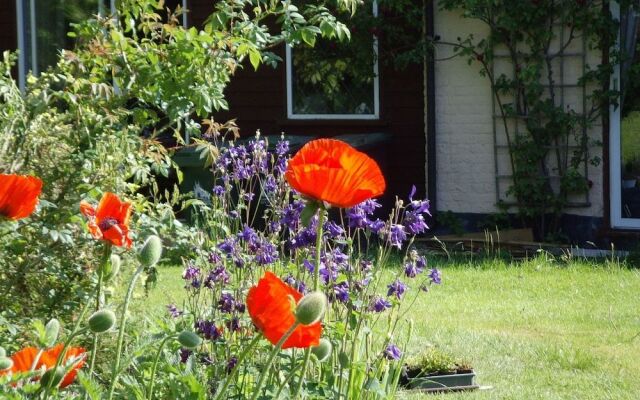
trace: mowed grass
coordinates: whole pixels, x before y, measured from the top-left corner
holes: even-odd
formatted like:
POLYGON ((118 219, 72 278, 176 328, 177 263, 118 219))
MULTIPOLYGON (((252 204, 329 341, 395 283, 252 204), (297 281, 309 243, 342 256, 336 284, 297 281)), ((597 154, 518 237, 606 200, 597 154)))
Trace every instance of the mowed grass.
MULTIPOLYGON (((409 399, 640 399, 640 371, 637 364, 640 359, 640 270, 622 268, 616 263, 594 263, 577 260, 562 264, 549 257, 540 257, 526 262, 508 263, 498 260, 448 262, 432 259, 431 264, 443 269, 443 283, 418 299, 410 313, 415 323, 414 333, 409 341, 408 352, 416 352, 428 345, 433 345, 458 357, 470 361, 478 374, 478 383, 488 388, 473 392, 432 395, 404 392, 399 396, 409 399)), ((163 313, 168 302, 180 302, 183 297, 181 268, 161 268, 158 286, 147 299, 138 299, 136 310, 143 310, 147 315, 163 313)))

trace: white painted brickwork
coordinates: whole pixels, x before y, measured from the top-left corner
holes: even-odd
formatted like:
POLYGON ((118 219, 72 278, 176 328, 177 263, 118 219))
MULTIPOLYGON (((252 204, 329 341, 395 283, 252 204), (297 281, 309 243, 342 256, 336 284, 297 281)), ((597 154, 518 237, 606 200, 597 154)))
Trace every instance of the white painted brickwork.
MULTIPOLYGON (((463 58, 435 62, 437 181, 437 204, 440 211, 450 210, 454 212, 477 213, 490 213, 499 211, 495 207, 496 195, 494 149, 492 114, 492 95, 488 79, 479 75, 479 68, 477 64, 468 65, 467 60, 463 58)), ((455 42, 457 37, 465 37, 471 32, 478 38, 486 35, 488 31, 485 25, 468 19, 463 19, 456 13, 437 11, 435 17, 435 34, 440 36, 442 41, 455 42)), ((594 183, 590 194, 591 208, 573 208, 566 211, 571 214, 595 216, 603 216, 602 191, 602 167, 590 167, 589 178, 594 183)), ((570 65, 564 69, 566 79, 575 79, 575 74, 581 72, 581 67, 570 65)), ((453 54, 449 46, 439 46, 436 55, 438 59, 446 58, 453 54)), ((595 126, 590 134, 597 138, 601 138, 601 126, 595 126)), ((588 54, 588 64, 594 65, 597 60, 596 54, 588 54)), ((591 152, 597 152, 601 158, 602 148, 593 148, 591 152)), ((565 60, 565 65, 571 64, 565 60)))

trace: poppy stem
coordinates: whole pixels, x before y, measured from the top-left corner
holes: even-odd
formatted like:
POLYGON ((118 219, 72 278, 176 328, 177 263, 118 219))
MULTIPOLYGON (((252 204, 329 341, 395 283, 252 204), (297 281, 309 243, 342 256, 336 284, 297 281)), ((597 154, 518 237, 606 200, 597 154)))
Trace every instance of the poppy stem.
POLYGON ((161 342, 157 351, 152 367, 150 381, 148 391, 148 399, 151 400, 153 399, 153 394, 157 365, 159 361, 163 349, 166 343, 169 339, 173 339, 177 336, 173 335, 169 335, 164 338, 161 342))
MULTIPOLYGON (((105 268, 111 254, 111 243, 105 241, 104 245, 104 249, 103 253, 98 270, 97 269, 98 276, 98 280, 96 288, 96 294, 95 311, 99 311, 101 303, 103 281, 105 268)), ((93 375, 93 372, 97 355, 98 345, 98 334, 94 333, 93 338, 92 344, 91 355, 89 366, 89 376, 93 375)))
POLYGON ((222 388, 219 392, 215 399, 216 400, 220 400, 227 395, 226 391, 230 384, 233 380, 240 368, 245 358, 250 351, 252 351, 255 346, 259 341, 261 339, 261 335, 256 335, 256 336, 240 355, 237 361, 236 365, 231 372, 230 376, 226 379, 224 384, 222 388))
POLYGON ((260 378, 251 398, 251 400, 256 400, 258 397, 267 375, 271 367, 276 356, 280 351, 282 347, 285 342, 291 335, 294 331, 300 324, 299 322, 295 322, 289 329, 281 338, 276 345, 272 351, 266 364, 261 372, 260 378))
POLYGON ((108 399, 111 400, 113 397, 115 389, 118 379, 122 349, 123 345, 126 322, 126 315, 128 308, 135 286, 136 281, 145 268, 141 264, 136 270, 130 281, 128 289, 121 312, 120 324, 119 328, 116 352, 116 358, 112 370, 112 375, 109 390, 108 399))

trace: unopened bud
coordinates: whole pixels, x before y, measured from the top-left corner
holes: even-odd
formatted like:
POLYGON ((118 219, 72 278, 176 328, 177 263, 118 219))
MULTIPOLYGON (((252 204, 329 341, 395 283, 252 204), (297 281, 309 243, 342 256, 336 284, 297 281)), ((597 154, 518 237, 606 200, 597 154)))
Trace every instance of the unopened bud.
POLYGON ((318 361, 322 362, 328 359, 331 354, 332 349, 332 345, 330 341, 325 338, 321 338, 319 345, 312 348, 311 351, 316 357, 318 361))
POLYGON ((95 333, 103 333, 111 329, 115 325, 116 317, 113 311, 109 310, 99 310, 91 315, 88 320, 89 329, 95 333))
POLYGON ((59 334, 60 328, 60 324, 57 319, 53 318, 46 324, 45 329, 45 336, 42 344, 46 347, 50 347, 54 345, 57 340, 59 334))
POLYGON ((60 366, 55 369, 50 369, 46 371, 43 375, 41 379, 41 387, 57 387, 61 382, 64 377, 65 369, 60 366))
POLYGON ((4 357, 0 357, 0 371, 8 370, 9 369, 13 366, 13 362, 11 358, 9 358, 2 356, 4 357))
POLYGON ((202 339, 198 335, 193 332, 187 331, 182 331, 178 336, 178 340, 181 345, 186 348, 191 349, 198 347, 202 343, 202 339))
POLYGON ((156 264, 160 259, 162 252, 162 243, 159 237, 155 235, 152 235, 148 237, 138 255, 138 259, 141 264, 146 267, 150 267, 156 264))
POLYGON ((299 301, 295 311, 296 318, 298 322, 304 325, 311 325, 321 320, 325 312, 327 302, 326 297, 322 292, 317 291, 306 295, 299 301))

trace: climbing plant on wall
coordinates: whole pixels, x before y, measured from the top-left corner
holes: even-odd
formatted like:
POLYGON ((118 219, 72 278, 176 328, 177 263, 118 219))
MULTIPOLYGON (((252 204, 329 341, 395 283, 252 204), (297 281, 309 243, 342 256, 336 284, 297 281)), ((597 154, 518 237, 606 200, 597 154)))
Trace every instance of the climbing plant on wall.
POLYGON ((496 108, 496 123, 503 132, 511 171, 510 185, 506 193, 525 223, 536 228, 536 235, 541 239, 560 234, 560 217, 577 198, 589 192, 591 184, 587 174, 589 164, 597 166, 601 160, 589 152, 601 142, 588 130, 601 120, 606 105, 616 101, 617 93, 608 88, 614 62, 620 56, 609 49, 616 39, 618 24, 603 1, 581 0, 440 0, 437 5, 443 10, 461 12, 462 17, 479 21, 489 27, 489 34, 485 37, 478 37, 471 34, 449 42, 436 37, 432 38, 434 46, 452 46, 455 55, 467 58, 470 65, 479 65, 481 74, 490 80, 496 108), (564 102, 563 65, 562 58, 578 47, 585 53, 603 55, 596 65, 584 64, 573 86, 583 88, 584 96, 579 107, 569 106, 564 102), (508 69, 495 69, 497 62, 509 65, 508 69))

